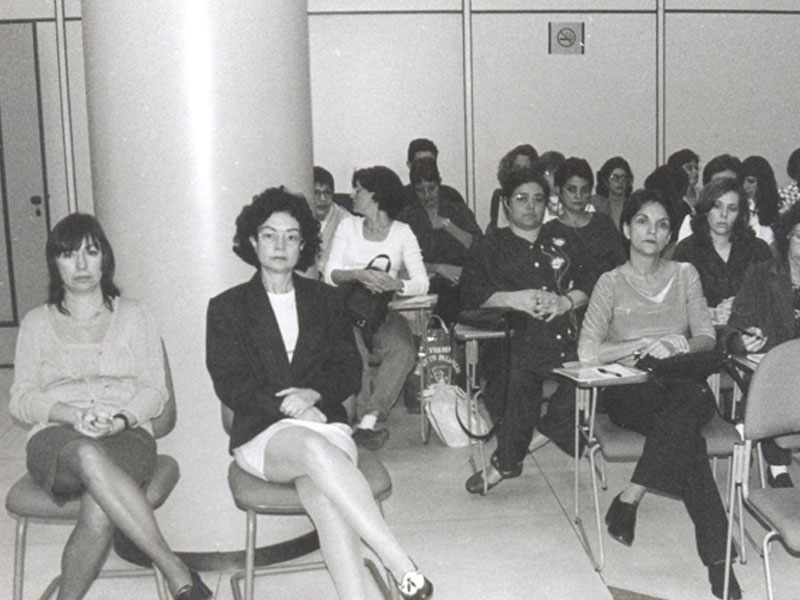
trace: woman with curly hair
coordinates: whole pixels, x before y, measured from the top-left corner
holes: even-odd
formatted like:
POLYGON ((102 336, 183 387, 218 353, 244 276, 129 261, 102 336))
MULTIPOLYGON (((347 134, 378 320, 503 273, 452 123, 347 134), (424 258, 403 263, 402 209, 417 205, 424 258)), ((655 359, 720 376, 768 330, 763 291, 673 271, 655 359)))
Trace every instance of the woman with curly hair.
POLYGON ((281 188, 271 188, 256 197, 237 217, 234 252, 257 270, 249 281, 229 289, 210 301, 207 315, 206 362, 218 397, 234 414, 230 437, 230 450, 240 468, 261 479, 292 484, 316 528, 324 558, 340 599, 367 599, 369 591, 363 564, 363 539, 397 578, 401 598, 419 600, 432 597, 432 585, 417 569, 387 525, 357 464, 357 453, 342 402, 359 388, 361 367, 353 335, 340 295, 326 284, 297 275, 294 270, 312 266, 320 247, 319 227, 304 199, 281 188))

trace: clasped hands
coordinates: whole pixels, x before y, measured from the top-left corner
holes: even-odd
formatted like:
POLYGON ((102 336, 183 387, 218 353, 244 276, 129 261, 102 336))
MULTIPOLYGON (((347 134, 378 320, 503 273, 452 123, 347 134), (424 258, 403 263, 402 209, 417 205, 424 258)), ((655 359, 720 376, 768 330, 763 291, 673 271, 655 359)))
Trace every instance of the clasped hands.
POLYGON ((314 404, 320 400, 321 396, 317 391, 309 388, 290 387, 277 392, 275 396, 283 398, 280 408, 281 413, 287 416, 298 419, 323 423, 327 423, 327 417, 314 404))
POLYGON ((641 358, 648 355, 658 359, 662 359, 679 354, 688 353, 690 350, 689 344, 685 336, 678 334, 670 334, 657 339, 646 337, 641 339, 642 347, 639 351, 641 358))
POLYGON ((117 434, 121 432, 125 429, 125 423, 120 419, 114 419, 111 410, 106 406, 94 404, 86 408, 78 409, 74 415, 73 425, 76 431, 88 437, 95 438, 101 438, 117 434))
POLYGON ((548 322, 565 313, 569 310, 572 304, 566 297, 546 290, 538 289, 527 289, 508 293, 506 304, 510 308, 524 312, 530 315, 534 318, 548 322))
POLYGON ((373 269, 363 269, 358 272, 357 280, 371 291, 375 293, 402 291, 403 287, 402 281, 390 275, 384 271, 373 269))

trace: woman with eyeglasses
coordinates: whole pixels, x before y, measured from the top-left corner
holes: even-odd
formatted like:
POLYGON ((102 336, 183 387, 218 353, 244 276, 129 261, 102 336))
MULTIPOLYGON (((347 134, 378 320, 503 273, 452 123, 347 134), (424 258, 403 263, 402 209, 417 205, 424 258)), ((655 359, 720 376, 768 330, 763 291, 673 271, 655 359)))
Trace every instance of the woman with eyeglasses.
POLYGON ((244 207, 236 221, 234 253, 258 270, 248 282, 232 287, 210 301, 207 313, 206 352, 208 369, 219 399, 234 412, 229 448, 240 468, 260 479, 293 484, 318 533, 321 550, 339 598, 345 600, 370 598, 371 590, 364 564, 364 544, 368 545, 395 576, 402 599, 422 600, 432 597, 432 584, 420 573, 389 528, 373 498, 369 484, 357 466, 357 451, 342 402, 359 389, 361 366, 350 323, 346 317, 341 296, 328 285, 295 274, 313 264, 320 248, 319 227, 303 197, 279 188, 269 188, 244 207))
POLYGON ((774 240, 774 234, 772 227, 778 218, 781 201, 773 169, 767 160, 761 156, 755 155, 747 157, 742 163, 743 178, 743 188, 748 200, 749 212, 749 224, 759 238, 763 239, 768 244, 772 244, 774 240))
POLYGON ((751 264, 769 260, 772 255, 769 247, 765 241, 756 237, 748 225, 749 213, 744 192, 733 178, 710 182, 701 192, 692 220, 693 234, 678 243, 673 254, 673 260, 691 263, 698 271, 713 324, 718 326, 727 324, 734 300, 742 284, 745 273, 751 264))
MULTIPOLYGON (((725 347, 733 353, 759 353, 766 352, 786 341, 800 337, 800 204, 795 204, 779 218, 774 227, 775 235, 776 256, 770 260, 750 265, 738 294, 734 300, 732 310, 724 340, 725 347)), ((773 487, 793 487, 787 468, 792 459, 790 451, 783 450, 770 440, 762 443, 762 449, 769 468, 768 484, 773 487)))
POLYGON ((621 230, 620 217, 625 200, 630 196, 633 188, 633 174, 629 164, 625 159, 616 155, 605 162, 597 174, 596 195, 591 198, 591 202, 597 211, 609 216, 617 229, 621 230))
MULTIPOLYGON (((324 280, 334 286, 356 281, 374 292, 395 292, 402 296, 427 294, 429 282, 419 244, 410 226, 396 219, 404 205, 403 186, 398 176, 385 165, 356 170, 353 176, 353 210, 358 216, 349 216, 342 220, 334 235, 330 255, 324 271, 324 280), (381 254, 389 256, 390 267, 388 272, 367 268, 372 259, 381 254)), ((414 366, 416 351, 411 330, 405 318, 394 312, 390 313, 374 334, 370 349, 361 330, 356 328, 355 333, 363 368, 362 387, 356 398, 356 430, 353 435, 357 444, 374 451, 382 447, 389 437, 389 429, 376 427, 377 421, 387 417, 403 387, 406 377, 414 366)), ((376 266, 385 264, 382 259, 376 266)))
POLYGON ((582 261, 591 281, 589 292, 600 275, 625 262, 625 254, 621 235, 607 214, 600 212, 588 212, 588 208, 594 179, 590 164, 582 158, 570 157, 559 166, 554 175, 554 183, 562 208, 560 216, 544 225, 543 230, 546 235, 567 238, 576 250, 576 256, 582 261))

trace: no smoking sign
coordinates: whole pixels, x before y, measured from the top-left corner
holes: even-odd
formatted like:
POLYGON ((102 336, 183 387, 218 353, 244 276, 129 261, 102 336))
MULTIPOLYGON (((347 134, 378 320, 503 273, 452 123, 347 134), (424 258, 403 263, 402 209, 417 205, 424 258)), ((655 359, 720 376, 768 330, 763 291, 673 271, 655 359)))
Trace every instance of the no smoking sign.
POLYGON ((584 38, 584 23, 580 22, 549 22, 549 37, 548 50, 550 54, 584 54, 585 49, 584 38))

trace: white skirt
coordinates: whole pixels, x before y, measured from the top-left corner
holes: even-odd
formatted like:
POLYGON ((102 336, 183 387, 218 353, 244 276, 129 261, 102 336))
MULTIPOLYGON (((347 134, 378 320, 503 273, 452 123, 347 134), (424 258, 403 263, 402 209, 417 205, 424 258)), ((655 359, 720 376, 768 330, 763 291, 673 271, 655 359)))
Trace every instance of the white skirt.
POLYGON ((328 441, 345 452, 354 464, 357 464, 358 452, 352 437, 352 431, 349 425, 340 422, 328 423, 322 423, 292 418, 284 418, 271 425, 258 435, 234 450, 234 457, 238 466, 250 474, 268 482, 268 478, 264 474, 264 455, 266 446, 272 436, 284 429, 292 427, 305 427, 320 434, 328 441))

